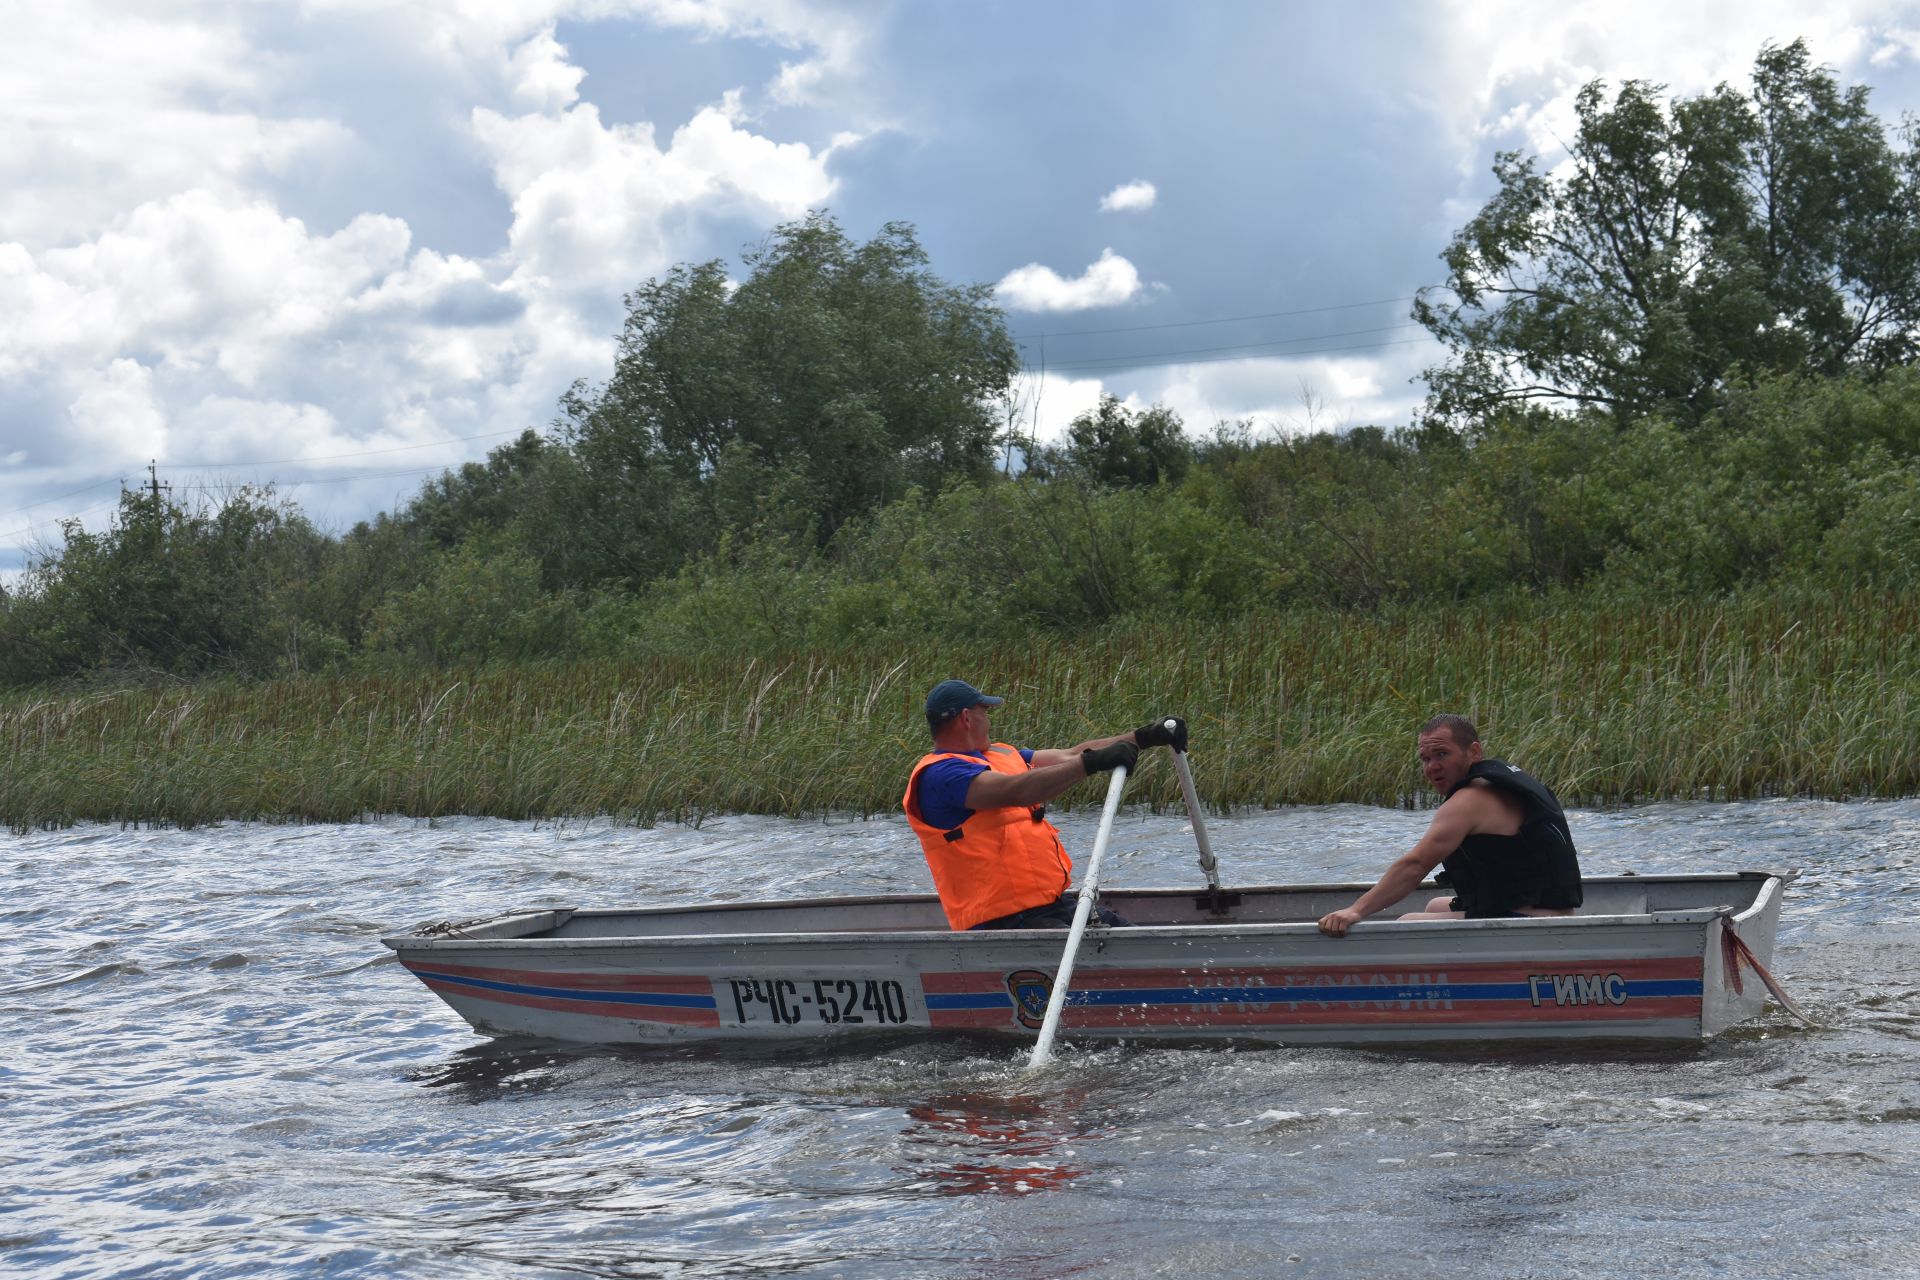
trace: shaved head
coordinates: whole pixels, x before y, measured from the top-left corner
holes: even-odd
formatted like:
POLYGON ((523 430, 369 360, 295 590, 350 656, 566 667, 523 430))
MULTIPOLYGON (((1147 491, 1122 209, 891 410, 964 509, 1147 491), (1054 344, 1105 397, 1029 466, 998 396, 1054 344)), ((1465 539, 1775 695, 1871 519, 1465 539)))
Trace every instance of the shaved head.
POLYGON ((1451 735, 1458 746, 1465 749, 1480 741, 1477 730, 1470 720, 1455 714, 1441 714, 1433 717, 1422 726, 1419 732, 1421 737, 1443 729, 1451 735))

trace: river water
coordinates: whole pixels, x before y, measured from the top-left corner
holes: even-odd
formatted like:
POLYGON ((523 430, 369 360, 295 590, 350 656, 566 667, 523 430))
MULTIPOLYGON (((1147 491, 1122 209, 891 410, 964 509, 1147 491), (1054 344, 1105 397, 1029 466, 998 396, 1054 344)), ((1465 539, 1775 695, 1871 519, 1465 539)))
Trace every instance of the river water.
MULTIPOLYGON (((1773 971, 1821 1027, 1805 1030, 1778 1009, 1701 1047, 1411 1051, 1075 1047, 1035 1078, 1011 1043, 909 1040, 803 1052, 561 1050, 486 1042, 390 959, 377 938, 414 923, 532 904, 633 905, 927 888, 925 868, 904 823, 730 818, 654 830, 473 820, 148 831, 93 827, 0 838, 9 894, 0 907, 0 1271, 39 1276, 759 1276, 843 1277, 1289 1276, 1911 1276, 1919 1274, 1920 1118, 1920 802, 1667 804, 1572 816, 1590 873, 1801 868, 1788 894, 1773 971)), ((1424 826, 1425 814, 1344 806, 1255 812, 1209 823, 1230 884, 1370 878, 1424 826)), ((1198 884, 1191 837, 1180 817, 1122 814, 1103 878, 1110 886, 1198 884)), ((1070 848, 1091 848, 1095 811, 1061 820, 1070 848)))

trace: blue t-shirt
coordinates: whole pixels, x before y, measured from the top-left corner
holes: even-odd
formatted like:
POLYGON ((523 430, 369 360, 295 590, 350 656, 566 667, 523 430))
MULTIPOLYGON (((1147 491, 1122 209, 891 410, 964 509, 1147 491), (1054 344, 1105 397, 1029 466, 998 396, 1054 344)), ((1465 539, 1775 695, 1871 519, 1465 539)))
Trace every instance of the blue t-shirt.
MULTIPOLYGON (((930 825, 945 830, 957 828, 975 812, 964 804, 967 793, 974 778, 988 769, 983 756, 970 754, 968 758, 952 758, 936 761, 920 773, 917 781, 919 809, 922 819, 930 825)), ((1033 752, 1027 749, 1018 749, 1023 761, 1031 765, 1033 752)))

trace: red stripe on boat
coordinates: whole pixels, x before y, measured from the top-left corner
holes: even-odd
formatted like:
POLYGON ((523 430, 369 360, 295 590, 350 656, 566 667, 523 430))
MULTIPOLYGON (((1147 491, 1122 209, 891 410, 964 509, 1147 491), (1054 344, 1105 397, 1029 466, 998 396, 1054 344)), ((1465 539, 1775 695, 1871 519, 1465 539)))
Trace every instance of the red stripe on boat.
POLYGON ((423 982, 445 998, 452 996, 552 1011, 667 1024, 718 1028, 719 1018, 717 1010, 658 1006, 640 1006, 617 1002, 596 1001, 590 998, 551 997, 501 991, 459 983, 436 982, 432 974, 419 974, 423 982))
POLYGON ((448 964, 428 960, 402 962, 419 976, 422 969, 453 976, 521 985, 641 993, 707 996, 712 994, 710 979, 704 975, 656 975, 617 972, 597 973, 560 972, 448 964))
POLYGON ((922 973, 921 978, 923 991, 929 995, 1005 993, 1007 971, 976 971, 962 973, 940 972, 922 973))

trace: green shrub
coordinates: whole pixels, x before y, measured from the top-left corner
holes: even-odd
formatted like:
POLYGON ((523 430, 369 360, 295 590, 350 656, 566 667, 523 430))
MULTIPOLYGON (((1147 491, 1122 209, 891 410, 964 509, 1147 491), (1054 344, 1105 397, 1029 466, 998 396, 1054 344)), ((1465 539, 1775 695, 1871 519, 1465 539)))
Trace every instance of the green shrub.
POLYGON ((529 661, 568 654, 579 627, 579 613, 568 598, 541 591, 539 566, 524 552, 509 549, 487 557, 466 543, 450 555, 437 557, 421 585, 389 595, 371 614, 367 644, 370 650, 434 668, 504 661, 529 661))

